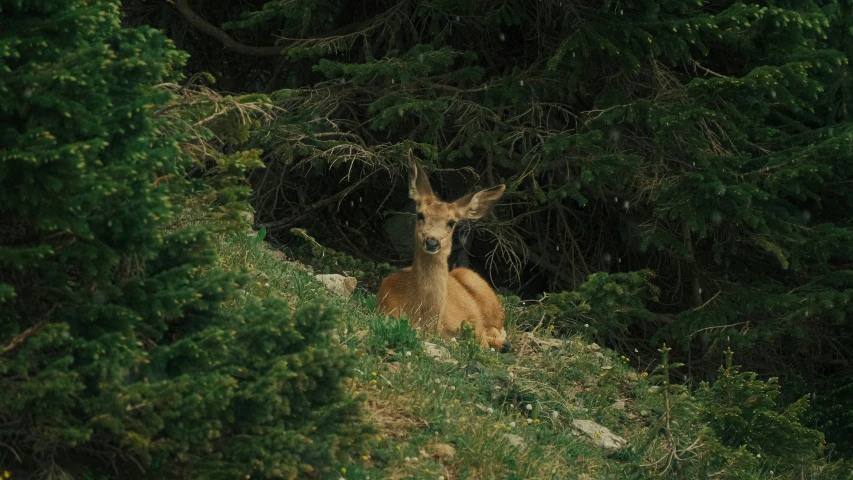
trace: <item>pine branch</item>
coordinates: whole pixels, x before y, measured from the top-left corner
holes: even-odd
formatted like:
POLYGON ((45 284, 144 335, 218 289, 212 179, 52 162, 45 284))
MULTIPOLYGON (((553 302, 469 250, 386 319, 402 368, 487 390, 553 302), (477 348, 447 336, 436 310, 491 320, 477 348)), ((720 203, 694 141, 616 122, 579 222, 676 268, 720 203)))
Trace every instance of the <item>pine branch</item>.
POLYGON ((174 5, 177 9, 193 26, 217 40, 227 49, 234 51, 243 55, 260 57, 269 56, 277 56, 284 54, 284 47, 277 46, 263 47, 251 46, 243 44, 233 39, 224 31, 208 22, 192 10, 187 0, 166 0, 174 5))
POLYGON ((27 339, 39 331, 47 322, 54 311, 58 308, 59 304, 54 304, 49 311, 45 314, 45 318, 40 321, 33 326, 27 329, 20 334, 14 337, 10 343, 3 348, 2 354, 5 354, 11 351, 21 344, 27 339))

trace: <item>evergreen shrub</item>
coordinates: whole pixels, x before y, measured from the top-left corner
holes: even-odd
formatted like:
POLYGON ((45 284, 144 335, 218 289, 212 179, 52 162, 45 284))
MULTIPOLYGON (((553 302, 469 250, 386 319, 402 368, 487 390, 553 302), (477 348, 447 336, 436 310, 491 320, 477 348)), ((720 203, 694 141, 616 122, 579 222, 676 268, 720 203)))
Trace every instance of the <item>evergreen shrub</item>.
POLYGON ((180 151, 187 143, 203 141, 156 111, 175 98, 160 83, 177 81, 185 56, 160 32, 149 27, 121 28, 118 1, 73 1, 63 2, 0 2, 0 241, 0 463, 19 478, 68 478, 87 466, 117 464, 125 477, 139 471, 185 478, 294 478, 346 458, 349 447, 362 441, 370 430, 361 423, 358 402, 343 391, 342 381, 352 370, 353 356, 328 338, 340 312, 317 303, 295 311, 281 300, 244 298, 238 294, 247 277, 220 269, 203 228, 178 228, 172 224, 193 162, 180 151))

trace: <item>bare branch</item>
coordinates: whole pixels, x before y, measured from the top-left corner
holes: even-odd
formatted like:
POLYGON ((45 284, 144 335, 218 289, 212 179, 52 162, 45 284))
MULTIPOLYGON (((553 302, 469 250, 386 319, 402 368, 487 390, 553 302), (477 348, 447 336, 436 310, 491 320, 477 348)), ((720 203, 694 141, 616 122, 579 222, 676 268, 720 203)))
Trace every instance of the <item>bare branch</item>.
POLYGON ((245 45, 233 39, 224 31, 208 22, 192 10, 187 0, 166 0, 174 5, 181 14, 196 28, 217 40, 227 49, 234 51, 243 55, 261 57, 282 55, 284 52, 284 47, 277 46, 261 47, 245 45))

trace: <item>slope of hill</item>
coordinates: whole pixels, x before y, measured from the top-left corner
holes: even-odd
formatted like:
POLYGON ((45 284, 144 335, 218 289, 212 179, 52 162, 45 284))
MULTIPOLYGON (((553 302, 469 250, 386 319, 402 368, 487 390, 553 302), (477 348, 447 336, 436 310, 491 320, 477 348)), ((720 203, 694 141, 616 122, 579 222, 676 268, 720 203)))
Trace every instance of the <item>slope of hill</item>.
MULTIPOLYGON (((469 330, 448 341, 418 334, 401 321, 374 314, 375 297, 359 291, 347 299, 332 294, 308 272, 250 234, 223 236, 217 244, 223 267, 231 269, 248 268, 255 280, 247 287, 246 295, 283 297, 297 306, 319 300, 342 311, 342 322, 329 340, 355 352, 360 358, 354 377, 347 380, 353 396, 363 398, 367 413, 377 429, 374 439, 352 455, 349 462, 320 473, 323 478, 367 479, 388 478, 448 479, 457 478, 550 479, 567 478, 676 478, 713 469, 719 478, 849 478, 850 467, 795 451, 773 452, 759 439, 748 445, 721 442, 705 422, 696 398, 682 387, 664 381, 661 376, 634 370, 637 360, 622 357, 585 339, 583 335, 561 339, 552 337, 547 325, 530 325, 522 306, 506 298, 507 326, 514 347, 509 355, 480 349, 469 330), (528 322, 523 331, 518 324, 528 322)), ((763 393, 774 387, 731 369, 728 376, 735 387, 758 386, 763 393)), ((751 423, 749 410, 735 405, 727 414, 751 423)), ((755 435, 776 431, 781 438, 786 432, 779 421, 755 435)), ((795 424, 797 412, 785 411, 780 416, 795 424)), ((760 422, 742 427, 759 429, 760 422)), ((773 415, 763 412, 769 423, 773 415)))

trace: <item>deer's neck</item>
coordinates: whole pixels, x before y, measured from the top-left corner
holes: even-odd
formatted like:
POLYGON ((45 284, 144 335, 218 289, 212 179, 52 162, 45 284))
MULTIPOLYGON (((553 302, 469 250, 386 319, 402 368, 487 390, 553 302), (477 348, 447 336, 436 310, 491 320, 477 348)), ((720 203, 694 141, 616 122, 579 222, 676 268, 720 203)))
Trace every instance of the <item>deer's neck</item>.
POLYGON ((414 288, 418 305, 418 311, 421 325, 428 328, 434 327, 444 312, 447 294, 448 272, 448 257, 440 253, 433 255, 427 254, 417 247, 412 267, 412 277, 415 283, 414 288))

